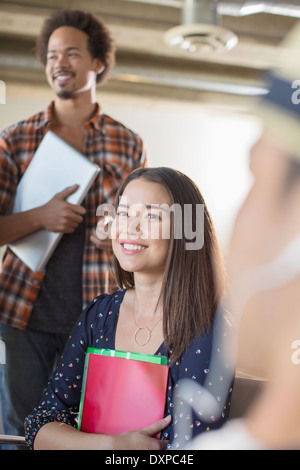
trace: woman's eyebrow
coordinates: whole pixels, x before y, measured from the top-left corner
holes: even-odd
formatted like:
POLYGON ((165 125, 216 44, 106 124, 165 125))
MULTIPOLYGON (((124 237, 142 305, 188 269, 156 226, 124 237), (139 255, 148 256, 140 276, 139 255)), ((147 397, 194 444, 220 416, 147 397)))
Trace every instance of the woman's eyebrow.
POLYGON ((146 205, 144 206, 148 209, 152 209, 150 208, 155 209, 162 210, 166 212, 167 212, 167 209, 164 208, 163 205, 155 204, 149 204, 151 205, 146 205))
MULTIPOLYGON (((168 212, 169 211, 162 206, 163 205, 155 204, 141 204, 141 206, 143 206, 148 209, 155 209, 162 210, 166 212, 168 212)), ((131 206, 126 204, 119 204, 118 207, 124 207, 126 208, 131 206)), ((135 203, 132 205, 136 205, 139 203, 135 203)))

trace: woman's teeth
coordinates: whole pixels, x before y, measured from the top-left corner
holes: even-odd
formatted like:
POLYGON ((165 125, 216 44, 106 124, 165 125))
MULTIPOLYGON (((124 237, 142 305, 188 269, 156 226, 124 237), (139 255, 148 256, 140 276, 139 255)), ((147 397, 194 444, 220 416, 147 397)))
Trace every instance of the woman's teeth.
POLYGON ((125 243, 127 244, 123 244, 124 249, 132 251, 134 250, 136 251, 140 251, 146 248, 145 246, 133 244, 129 244, 125 243))

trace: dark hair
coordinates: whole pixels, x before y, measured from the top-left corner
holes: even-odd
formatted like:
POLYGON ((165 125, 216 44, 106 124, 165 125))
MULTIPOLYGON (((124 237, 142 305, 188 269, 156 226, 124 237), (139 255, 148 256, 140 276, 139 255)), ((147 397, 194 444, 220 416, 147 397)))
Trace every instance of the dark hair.
POLYGON ((48 42, 51 35, 57 28, 64 26, 70 26, 78 29, 84 32, 88 35, 88 49, 93 59, 94 58, 99 58, 103 63, 105 67, 103 71, 97 76, 97 83, 103 83, 107 78, 109 73, 115 62, 115 51, 114 42, 109 31, 101 20, 97 18, 92 14, 78 10, 64 10, 56 12, 51 16, 45 20, 40 35, 37 40, 36 45, 36 52, 39 59, 44 66, 47 62, 47 56, 48 42))
MULTIPOLYGON (((168 190, 172 204, 179 204, 183 211, 185 204, 189 204, 193 210, 192 221, 195 228, 196 216, 196 205, 200 204, 204 206, 204 243, 201 249, 195 250, 186 250, 186 240, 184 236, 180 238, 174 237, 174 225, 170 243, 169 250, 160 297, 163 304, 163 328, 165 345, 171 353, 171 362, 177 360, 189 346, 198 334, 204 334, 211 330, 217 305, 225 287, 225 271, 221 252, 213 224, 200 191, 196 185, 185 175, 175 170, 163 167, 157 168, 140 168, 132 172, 122 184, 116 196, 115 205, 117 207, 119 199, 130 182, 139 178, 144 180, 161 184, 168 190)), ((118 284, 122 288, 134 287, 134 278, 133 273, 124 271, 114 256, 115 271, 118 284)), ((181 219, 182 228, 184 223, 183 217, 181 219)))
POLYGON ((294 187, 295 183, 300 184, 300 159, 289 155, 289 159, 287 172, 286 177, 284 183, 284 194, 288 194, 290 190, 294 187))

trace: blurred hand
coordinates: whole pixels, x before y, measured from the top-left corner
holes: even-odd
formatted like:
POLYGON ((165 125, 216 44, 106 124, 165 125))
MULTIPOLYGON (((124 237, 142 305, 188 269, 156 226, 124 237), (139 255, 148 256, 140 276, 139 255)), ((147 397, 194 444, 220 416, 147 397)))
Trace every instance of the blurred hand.
POLYGON ((97 230, 94 230, 93 234, 91 235, 90 239, 98 249, 101 249, 107 251, 112 249, 112 243, 110 238, 102 239, 100 239, 97 235, 97 230))
POLYGON ((107 215, 100 218, 97 224, 97 226, 90 239, 95 245, 98 249, 107 250, 105 251, 113 249, 112 248, 111 235, 111 226, 113 219, 111 216, 107 215))

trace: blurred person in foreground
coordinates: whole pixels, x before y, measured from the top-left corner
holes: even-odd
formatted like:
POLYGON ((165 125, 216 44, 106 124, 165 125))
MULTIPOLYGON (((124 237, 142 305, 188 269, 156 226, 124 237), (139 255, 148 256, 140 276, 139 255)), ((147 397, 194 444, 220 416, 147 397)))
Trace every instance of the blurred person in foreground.
POLYGON ((299 313, 300 295, 300 105, 298 100, 300 71, 300 23, 290 33, 282 44, 282 53, 277 69, 270 73, 270 85, 268 94, 261 99, 256 110, 263 123, 263 133, 251 150, 250 166, 253 176, 253 185, 236 218, 228 251, 228 262, 230 274, 230 291, 225 301, 232 312, 238 337, 237 354, 237 369, 249 375, 262 377, 265 381, 260 393, 242 418, 233 420, 220 430, 191 441, 187 449, 210 449, 255 450, 300 449, 300 318, 299 313))

